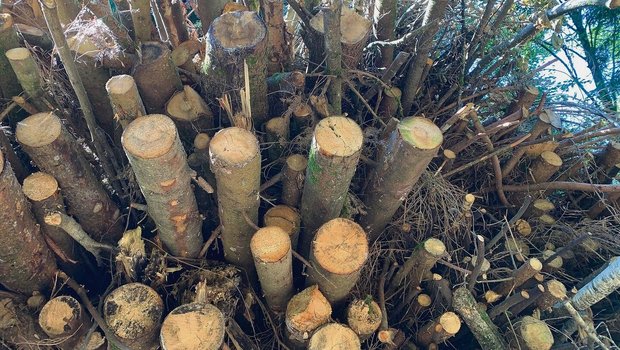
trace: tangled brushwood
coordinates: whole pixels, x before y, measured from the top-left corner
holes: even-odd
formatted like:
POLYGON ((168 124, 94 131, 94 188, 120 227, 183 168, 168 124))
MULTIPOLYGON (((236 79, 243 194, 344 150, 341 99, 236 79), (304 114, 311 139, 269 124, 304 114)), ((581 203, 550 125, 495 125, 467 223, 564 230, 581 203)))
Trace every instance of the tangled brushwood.
POLYGON ((0 1, 0 344, 7 349, 616 349, 620 337, 620 168, 618 93, 596 65, 609 57, 618 57, 614 43, 606 54, 584 56, 595 80, 586 102, 566 98, 568 86, 552 90, 545 68, 576 50, 562 43, 563 17, 571 17, 572 30, 591 30, 583 16, 597 10, 605 24, 618 26, 618 0, 566 0, 565 2, 428 0, 420 3, 400 0, 64 0, 0 1), (552 61, 527 62, 537 44, 552 61))

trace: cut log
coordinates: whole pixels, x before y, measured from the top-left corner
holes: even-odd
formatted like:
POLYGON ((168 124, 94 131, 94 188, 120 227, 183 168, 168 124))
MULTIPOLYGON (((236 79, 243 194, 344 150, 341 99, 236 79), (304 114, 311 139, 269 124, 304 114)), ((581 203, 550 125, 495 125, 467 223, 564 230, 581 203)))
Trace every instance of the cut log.
POLYGON ((460 315, 478 342, 482 350, 494 350, 507 349, 508 347, 498 329, 492 322, 485 310, 479 307, 473 295, 468 290, 466 286, 457 288, 454 292, 453 306, 455 311, 460 315))
POLYGON ((539 217, 552 211, 555 209, 555 205, 550 201, 546 198, 541 198, 535 200, 528 208, 523 217, 539 217))
POLYGON ((193 140, 197 134, 210 131, 213 127, 213 115, 211 110, 201 96, 189 85, 185 85, 181 91, 175 93, 166 104, 166 112, 174 121, 183 136, 189 140, 193 140))
POLYGON ((293 345, 299 347, 304 346, 307 342, 312 332, 329 321, 332 311, 331 305, 316 285, 309 287, 292 297, 287 306, 285 321, 288 341, 293 345))
POLYGON ((151 6, 150 0, 128 0, 130 7, 131 14, 134 31, 135 38, 137 42, 146 42, 152 40, 152 32, 154 31, 154 27, 151 18, 151 6))
POLYGON ((91 323, 90 317, 86 314, 81 305, 76 299, 70 296, 60 296, 52 299, 43 306, 39 315, 39 324, 43 330, 49 337, 61 341, 58 345, 61 349, 71 350, 79 348, 89 330, 91 323))
POLYGON ((418 245, 413 251, 410 257, 408 257, 403 266, 399 269, 390 285, 390 290, 394 291, 397 288, 404 285, 405 279, 411 280, 408 288, 414 288, 420 286, 421 282, 432 278, 431 269, 439 259, 446 255, 446 248, 443 242, 435 238, 430 238, 418 245))
MULTIPOLYGON (((562 268, 563 264, 563 260, 562 256, 558 255, 550 261, 546 262, 543 267, 543 272, 552 273, 556 271, 561 268, 562 268)), ((555 255, 555 251, 546 249, 548 250, 543 250, 542 256, 542 260, 545 261, 555 255)))
POLYGON ((301 220, 300 215, 298 210, 292 207, 284 205, 276 205, 268 210, 264 215, 263 220, 265 226, 277 226, 286 232, 290 238, 293 249, 294 251, 297 246, 301 220))
POLYGON ((377 239, 398 209, 430 162, 437 153, 439 148, 443 141, 443 135, 440 129, 430 120, 418 117, 404 119, 390 135, 379 160, 379 165, 374 168, 369 178, 364 201, 367 208, 367 214, 361 218, 361 224, 368 231, 370 242, 377 239))
POLYGON ((292 139, 308 130, 312 130, 312 126, 314 125, 314 118, 312 108, 308 103, 302 103, 293 110, 291 122, 291 139, 292 139))
POLYGON ((14 25, 13 17, 7 13, 0 13, 0 74, 3 78, 0 81, 0 91, 6 100, 14 96, 19 96, 22 91, 22 88, 16 75, 11 67, 10 63, 5 54, 8 50, 20 47, 19 40, 14 25))
POLYGON ((222 229, 221 235, 225 259, 229 262, 245 268, 249 273, 255 269, 250 249, 250 241, 255 229, 247 222, 246 217, 255 225, 258 221, 259 194, 261 167, 261 157, 258 141, 252 133, 244 129, 233 127, 218 131, 209 144, 211 170, 216 175, 218 208, 219 216, 222 229))
POLYGON ((345 202, 350 184, 360 156, 363 140, 362 130, 353 120, 343 117, 328 117, 320 121, 315 129, 310 151, 301 203, 302 221, 304 225, 303 233, 300 239, 301 243, 300 250, 303 256, 308 256, 314 232, 324 223, 339 216, 345 202))
POLYGON ((57 261, 62 268, 73 275, 80 270, 77 269, 79 259, 75 245, 75 241, 60 228, 45 224, 44 219, 49 212, 56 211, 64 212, 65 208, 58 184, 55 178, 47 173, 37 172, 30 175, 24 179, 22 189, 27 198, 29 199, 32 205, 32 211, 34 215, 41 227, 42 233, 52 240, 54 245, 59 249, 57 261), (74 262, 66 261, 68 259, 74 262))
POLYGON ((366 300, 356 299, 349 304, 346 313, 347 323, 351 329, 355 332, 361 341, 364 341, 371 337, 378 329, 381 323, 382 315, 381 309, 375 301, 367 299, 366 300))
POLYGON ((54 177, 58 182, 63 191, 63 195, 72 215, 76 217, 85 230, 96 239, 114 242, 122 236, 123 228, 119 215, 120 211, 116 205, 110 198, 93 172, 88 162, 83 156, 78 142, 65 128, 58 117, 51 112, 34 114, 18 124, 16 130, 16 138, 31 158, 40 169, 54 177))
POLYGON ((542 270, 542 263, 536 258, 531 258, 517 269, 513 271, 512 275, 512 279, 500 283, 494 290, 494 292, 502 296, 506 296, 542 270))
POLYGON ((361 345, 360 340, 354 331, 347 326, 336 323, 329 323, 318 329, 311 337, 308 346, 307 350, 322 350, 326 349, 337 350, 361 350, 361 345))
POLYGON ((562 165, 562 160, 556 153, 549 151, 544 151, 533 163, 530 168, 531 175, 535 183, 545 182, 550 179, 553 175, 562 165))
POLYGON ((605 298, 614 291, 620 287, 620 259, 618 258, 613 259, 613 260, 609 265, 587 284, 578 290, 576 294, 571 299, 572 305, 578 310, 585 310, 596 303, 605 298))
MULTIPOLYGON (((376 24, 376 32, 377 40, 388 42, 394 40, 395 34, 395 28, 397 16, 397 0, 382 0, 375 2, 374 17, 375 15, 374 21, 376 24)), ((381 45, 381 56, 378 58, 377 67, 389 67, 393 61, 394 57, 394 45, 381 45)))
POLYGON ((166 27, 166 31, 168 35, 168 39, 173 47, 176 47, 189 39, 189 36, 186 24, 185 25, 186 20, 184 4, 182 1, 168 0, 156 0, 157 5, 158 5, 166 27))
POLYGON ((261 13, 267 27, 268 37, 268 62, 267 69, 269 75, 282 71, 289 66, 291 58, 290 48, 288 34, 284 20, 284 2, 281 0, 266 0, 261 2, 261 13))
POLYGON ((530 299, 530 294, 526 291, 522 291, 514 294, 507 298, 497 305, 490 309, 488 314, 491 319, 495 319, 500 315, 508 311, 512 307, 524 301, 525 300, 530 299))
POLYGON ((516 238, 509 237, 504 244, 505 250, 511 255, 518 261, 523 262, 527 259, 530 254, 530 249, 528 244, 523 240, 516 238))
POLYGON ((549 309, 559 302, 565 300, 567 296, 567 292, 566 288, 563 283, 557 280, 553 279, 545 282, 545 290, 541 295, 536 301, 537 307, 544 311, 549 309))
POLYGON ((228 0, 198 0, 195 2, 197 6, 196 11, 201 21, 203 32, 207 31, 211 24, 217 17, 221 15, 225 5, 230 1, 228 0))
POLYGON ((366 234, 361 226, 350 220, 342 218, 337 218, 329 221, 320 227, 313 240, 309 259, 312 267, 308 272, 308 285, 317 284, 330 303, 337 305, 344 301, 357 281, 361 270, 368 258, 369 250, 366 234))
POLYGON ((262 290, 267 303, 271 309, 277 312, 285 311, 288 302, 294 293, 292 265, 292 253, 291 240, 288 233, 279 227, 275 226, 268 226, 257 231, 252 238, 250 244, 251 251, 254 258, 254 262, 262 290))
POLYGON ((527 110, 532 107, 533 104, 537 98, 539 94, 539 89, 534 86, 524 86, 519 92, 515 100, 511 103, 506 111, 505 116, 512 114, 524 108, 527 110))
POLYGON ((392 87, 388 88, 386 87, 383 91, 383 96, 379 106, 378 113, 386 124, 388 123, 391 118, 397 118, 400 107, 400 99, 402 95, 401 90, 397 87, 392 87))
POLYGON ((176 68, 171 58, 171 53, 167 46, 159 42, 143 42, 141 45, 141 62, 135 67, 132 75, 134 79, 147 111, 150 114, 163 112, 166 104, 175 92, 183 90, 183 86, 176 68))
POLYGON ((29 102, 33 104, 39 111, 46 111, 50 110, 51 105, 45 96, 45 92, 42 86, 43 82, 41 75, 40 69, 30 51, 25 48, 15 48, 6 51, 6 55, 15 74, 22 88, 29 98, 29 102))
POLYGON ((125 129, 131 121, 141 116, 146 115, 146 111, 139 93, 137 87, 136 83, 132 76, 128 75, 117 75, 109 79, 106 84, 106 90, 114 112, 114 119, 120 124, 123 129, 125 129))
POLYGON ((121 286, 110 293, 105 299, 103 307, 103 314, 105 321, 110 329, 124 344, 132 349, 139 350, 148 350, 156 348, 164 307, 163 301, 156 291, 148 286, 138 283, 129 283, 121 286))
MULTIPOLYGON (((251 73, 248 77, 250 94, 251 115, 255 125, 260 126, 269 116, 267 77, 267 29, 265 25, 255 12, 245 11, 236 11, 223 14, 212 22, 207 35, 207 42, 206 57, 202 71, 207 72, 208 78, 214 80, 216 85, 215 97, 220 97, 223 93, 232 89, 239 89, 245 87, 244 70, 244 61, 251 73)), ((210 86, 209 90, 213 90, 215 86, 210 86)))
POLYGON ((183 42, 172 51, 171 56, 174 63, 177 67, 184 69, 192 73, 199 73, 199 64, 201 60, 200 56, 197 57, 197 55, 201 50, 203 48, 203 44, 197 40, 194 39, 183 42))
POLYGON ((452 312, 446 312, 436 319, 423 326, 417 333, 416 342, 426 347, 430 347, 433 344, 438 345, 457 334, 461 327, 461 321, 458 316, 458 315, 452 312))
POLYGON ((532 231, 531 225, 525 220, 523 219, 518 219, 515 223, 515 227, 516 231, 519 235, 523 237, 527 237, 531 235, 532 231))
POLYGON ((131 122, 123 133, 122 143, 141 190, 147 202, 149 215, 156 223, 159 235, 164 244, 173 255, 184 257, 196 257, 202 248, 201 219, 191 185, 190 169, 186 160, 186 155, 173 122, 168 116, 155 114, 140 117, 131 122))
POLYGON ((13 172, 9 163, 5 161, 4 156, 0 152, 0 283, 9 290, 29 294, 35 291, 42 291, 51 286, 56 268, 53 256, 45 243, 39 227, 29 209, 29 205, 13 172))
POLYGON ((265 141, 268 146, 268 157, 271 162, 276 162, 283 155, 289 140, 289 118, 281 117, 276 117, 268 120, 265 124, 265 141))
POLYGON ((550 350, 554 343, 554 339, 549 327, 545 322, 530 316, 526 316, 515 321, 512 325, 512 329, 515 332, 509 331, 507 338, 509 343, 510 349, 531 350, 550 350))
POLYGON ((286 163, 283 171, 282 186, 282 202, 287 205, 298 208, 304 184, 305 174, 308 161, 305 157, 299 154, 294 154, 286 158, 286 163))
POLYGON ((216 307, 210 304, 196 303, 181 305, 170 312, 163 321, 160 333, 160 343, 163 350, 207 349, 220 349, 223 343, 226 327, 224 314, 216 307))

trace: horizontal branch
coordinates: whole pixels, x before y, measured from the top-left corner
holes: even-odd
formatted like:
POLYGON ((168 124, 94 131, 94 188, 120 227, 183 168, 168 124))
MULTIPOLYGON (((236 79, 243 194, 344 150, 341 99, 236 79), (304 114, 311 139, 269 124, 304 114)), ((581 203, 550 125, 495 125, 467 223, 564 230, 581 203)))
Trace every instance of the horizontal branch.
MULTIPOLYGON (((581 183, 565 181, 558 181, 554 182, 547 182, 523 185, 504 185, 504 192, 526 192, 544 190, 558 190, 577 191, 590 192, 613 193, 620 192, 620 185, 607 185, 599 184, 581 183)), ((481 191, 481 193, 486 193, 496 190, 493 188, 486 188, 481 191)))

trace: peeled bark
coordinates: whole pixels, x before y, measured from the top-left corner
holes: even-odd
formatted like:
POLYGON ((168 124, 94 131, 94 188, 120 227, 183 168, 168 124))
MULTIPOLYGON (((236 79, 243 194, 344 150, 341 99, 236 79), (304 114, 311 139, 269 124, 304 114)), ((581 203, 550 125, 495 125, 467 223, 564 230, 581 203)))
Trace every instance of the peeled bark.
POLYGON ((230 1, 228 0, 196 0, 197 7, 196 11, 200 19, 203 30, 206 33, 211 24, 217 17, 221 15, 225 5, 230 1))
POLYGON ((286 27, 284 20, 284 2, 281 0, 261 0, 261 12, 267 26, 268 38, 268 61, 267 70, 269 75, 282 71, 289 66, 291 57, 290 48, 286 27))
POLYGON ((370 337, 378 330, 381 323, 382 315, 381 309, 375 301, 367 300, 355 299, 349 305, 346 312, 347 323, 352 330, 357 334, 362 342, 370 337))
POLYGON ((268 210, 263 217, 264 226, 276 226, 284 230, 289 235, 293 249, 294 250, 297 248, 301 217, 298 210, 292 207, 284 205, 276 205, 268 210))
POLYGON ((361 345, 360 340, 353 330, 346 326, 336 323, 329 323, 318 329, 312 336, 309 341, 308 350, 321 350, 325 349, 340 350, 361 350, 361 345))
POLYGON ((533 163, 530 168, 531 175, 533 179, 536 183, 545 182, 550 179, 553 175, 562 165, 562 160, 556 153, 549 151, 544 151, 533 163))
POLYGON ((329 321, 332 311, 331 305, 316 285, 309 287, 292 297, 287 306, 285 320, 288 341, 295 346, 300 347, 307 343, 311 333, 321 326, 329 321))
POLYGON ((501 282, 494 290, 495 293, 502 296, 506 296, 512 291, 513 291, 542 270, 542 263, 536 258, 531 258, 522 265, 518 269, 513 271, 512 275, 512 279, 507 281, 501 282))
POLYGON ((304 227, 301 242, 300 251, 304 256, 308 256, 314 233, 321 225, 330 220, 339 216, 345 202, 349 187, 357 165, 361 151, 363 140, 362 130, 353 120, 343 117, 329 117, 322 120, 316 126, 309 154, 301 205, 302 220, 304 227))
POLYGON ((446 312, 436 319, 423 326, 417 333, 416 343, 428 347, 432 344, 438 345, 457 334, 461 326, 461 321, 455 313, 451 312, 446 312))
POLYGON ((169 40, 173 47, 176 47, 189 39, 189 36, 185 22, 185 15, 184 4, 182 1, 170 0, 155 0, 161 10, 162 15, 164 20, 169 38, 169 40))
POLYGON ((261 168, 261 159, 258 141, 252 133, 244 129, 232 127, 218 131, 209 144, 211 169, 216 176, 217 188, 218 210, 222 230, 221 235, 226 261, 245 268, 249 273, 255 269, 250 249, 250 241, 255 230, 246 220, 246 215, 252 223, 258 223, 259 192, 261 168))
POLYGON ((143 42, 141 45, 141 62, 135 67, 132 75, 134 79, 148 113, 151 114, 164 112, 166 104, 175 92, 182 90, 183 86, 176 68, 171 58, 171 53, 167 46, 159 42, 143 42))
MULTIPOLYGON (((215 87, 217 91, 213 91, 214 97, 219 97, 224 93, 234 89, 244 88, 245 84, 244 73, 244 61, 247 65, 249 74, 248 74, 251 113, 253 122, 258 128, 269 116, 267 77, 267 28, 263 22, 256 13, 248 11, 236 11, 227 13, 215 19, 209 28, 207 36, 207 43, 206 56, 203 69, 216 86, 210 86, 210 91, 215 87)), ((237 110, 241 110, 239 105, 237 110)))
POLYGON ((462 318, 478 342, 482 350, 499 350, 508 348, 503 336, 499 332, 498 328, 494 325, 485 310, 479 307, 471 292, 464 286, 455 290, 454 294, 453 305, 454 309, 462 318))
POLYGON ((209 107, 201 96, 189 85, 185 85, 181 91, 175 93, 166 104, 166 112, 173 120, 179 129, 182 136, 190 140, 194 139, 198 133, 209 132, 213 127, 213 115, 209 107))
POLYGON ((200 251, 203 242, 201 230, 202 222, 191 186, 190 168, 187 164, 186 155, 180 140, 175 126, 172 120, 166 116, 157 114, 140 117, 130 123, 123 133, 122 144, 147 203, 149 215, 156 223, 159 235, 164 244, 173 255, 184 257, 196 257, 200 251))
POLYGON ((370 175, 365 195, 364 202, 367 207, 367 214, 361 218, 361 224, 367 230, 371 242, 377 239, 398 209, 437 152, 443 141, 443 136, 441 130, 429 120, 424 118, 415 117, 405 119, 399 123, 398 127, 391 133, 380 156, 379 165, 375 167, 370 175))
POLYGON ((93 172, 88 162, 83 156, 78 142, 65 128, 58 117, 51 112, 34 114, 25 119, 16 126, 16 138, 37 166, 43 171, 53 176, 58 182, 63 191, 63 195, 69 208, 70 213, 75 216, 84 229, 96 239, 105 241, 114 242, 122 235, 123 227, 119 217, 120 210, 110 198, 93 172))
POLYGON ((121 286, 110 293, 105 299, 103 307, 103 316, 109 328, 124 344, 132 349, 139 350, 148 350, 156 348, 164 307, 163 301, 156 291, 148 286, 138 283, 129 283, 121 286))
POLYGON ((510 349, 529 350, 548 350, 553 346, 554 340, 553 336, 549 327, 545 322, 530 316, 526 316, 513 322, 511 327, 514 333, 509 330, 508 336, 510 349))
POLYGON ((305 174, 308 161, 303 155, 295 154, 287 157, 285 167, 283 171, 282 188, 282 202, 287 205, 293 207, 298 207, 304 185, 305 174))
POLYGON ((0 80, 0 91, 5 99, 9 99, 14 96, 18 96, 22 90, 19 81, 10 64, 5 54, 9 50, 20 46, 18 37, 14 27, 14 22, 12 16, 7 13, 0 13, 0 76, 3 76, 0 80))
POLYGON ((46 100, 45 93, 42 87, 43 82, 39 68, 30 51, 25 48, 15 48, 10 50, 6 51, 6 55, 17 78, 24 91, 29 96, 29 102, 33 104, 39 111, 45 111, 50 110, 51 104, 46 100))
POLYGON ((226 327, 225 316, 218 308, 212 305, 197 302, 179 306, 170 312, 166 317, 163 322, 160 333, 160 344, 163 350, 206 349, 220 349, 224 341, 224 336, 226 332, 226 327))
POLYGON ((358 280, 360 272, 368 257, 369 249, 366 234, 360 226, 351 220, 341 218, 337 218, 329 221, 320 227, 313 240, 309 260, 312 266, 308 271, 307 285, 317 284, 331 304, 338 305, 344 301, 358 280))
POLYGON ((146 111, 134 80, 132 76, 128 75, 117 75, 109 79, 106 84, 106 88, 114 113, 115 120, 125 129, 131 121, 141 116, 146 115, 146 111))
POLYGON ((39 315, 39 324, 43 330, 50 338, 62 340, 58 345, 61 349, 71 350, 79 348, 88 332, 91 325, 90 317, 86 313, 79 302, 74 298, 70 296, 60 296, 52 299, 44 305, 39 315))
POLYGON ((261 287, 265 298, 270 309, 277 312, 285 311, 288 302, 294 293, 292 265, 292 253, 291 240, 288 233, 279 227, 275 226, 268 226, 257 231, 251 239, 250 246, 261 287))
POLYGON ((446 253, 446 246, 439 240, 431 237, 415 247, 410 257, 408 257, 403 266, 399 269, 390 285, 390 289, 394 290, 398 287, 404 284, 405 279, 410 279, 410 283, 409 288, 414 288, 420 286, 421 282, 432 278, 431 269, 439 259, 441 259, 446 253))
POLYGON ((53 255, 48 248, 37 224, 29 209, 29 205, 11 168, 10 164, 4 160, 4 156, 0 152, 0 283, 9 290, 27 294, 37 291, 45 290, 51 286, 56 268, 53 255))
POLYGON ((571 299, 572 305, 578 310, 585 310, 606 297, 620 287, 620 258, 612 258, 612 262, 592 280, 587 284, 578 290, 576 294, 571 299))
POLYGON ((130 7, 132 20, 134 29, 134 33, 136 41, 141 42, 152 41, 152 33, 154 30, 153 24, 151 20, 151 13, 150 0, 128 0, 130 7))

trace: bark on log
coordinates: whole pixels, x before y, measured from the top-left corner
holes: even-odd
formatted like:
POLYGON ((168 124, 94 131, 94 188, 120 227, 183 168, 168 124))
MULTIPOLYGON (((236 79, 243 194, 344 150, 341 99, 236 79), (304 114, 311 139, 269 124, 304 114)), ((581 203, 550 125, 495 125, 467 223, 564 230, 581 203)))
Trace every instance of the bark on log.
POLYGON ((268 210, 264 215, 263 220, 265 226, 276 226, 284 230, 290 238, 293 251, 297 249, 301 218, 298 210, 292 207, 284 205, 276 205, 268 210))
POLYGON ((209 107, 201 96, 189 85, 184 85, 182 91, 176 92, 166 104, 166 109, 167 115, 171 117, 179 129, 183 139, 193 140, 198 133, 209 132, 213 127, 213 115, 209 107))
POLYGON ((146 114, 145 108, 140 95, 138 91, 136 83, 132 76, 128 75, 117 75, 109 79, 106 84, 106 89, 114 114, 114 119, 121 125, 122 129, 126 128, 130 122, 137 118, 146 114))
POLYGON ((270 309, 277 312, 285 311, 288 302, 294 293, 292 265, 292 253, 291 240, 288 233, 279 227, 275 226, 267 226, 257 231, 251 239, 250 246, 261 287, 265 298, 270 309))
POLYGON ((110 198, 93 172, 88 162, 83 156, 78 142, 65 128, 58 117, 51 112, 34 114, 25 119, 16 126, 16 138, 37 166, 43 171, 53 176, 58 182, 63 191, 63 195, 69 208, 69 212, 74 215, 86 231, 100 241, 114 242, 122 236, 123 228, 119 215, 120 211, 116 205, 110 198))
POLYGON ((156 348, 164 307, 163 301, 156 291, 148 286, 138 283, 129 283, 121 286, 110 293, 105 299, 103 307, 103 316, 109 328, 124 344, 132 349, 139 350, 148 350, 156 348))
MULTIPOLYGON (((288 157, 287 156, 285 167, 283 172, 282 187, 282 202, 287 205, 295 208, 299 207, 302 192, 304 185, 305 174, 308 161, 305 157, 299 154, 294 154, 288 157)), ((298 247, 295 242, 295 247, 298 247)))
MULTIPOLYGON (((397 0, 382 0, 375 2, 375 7, 374 11, 375 15, 376 31, 377 40, 387 42, 394 40, 395 34, 395 24, 397 16, 397 0)), ((393 61, 394 57, 394 45, 381 45, 381 55, 377 63, 377 67, 389 67, 393 61)))
POLYGON ((533 179, 536 183, 544 182, 550 179, 553 175, 562 165, 562 160, 556 153, 549 151, 545 151, 533 163, 530 168, 531 175, 533 179))
POLYGON ((70 296, 60 296, 52 299, 45 304, 41 310, 38 321, 42 329, 50 338, 62 340, 57 346, 65 350, 71 350, 79 348, 83 343, 88 332, 92 322, 79 302, 74 298, 70 296))
POLYGON ((187 41, 189 37, 186 24, 184 4, 182 1, 164 0, 156 0, 156 2, 159 7, 166 26, 169 41, 173 47, 177 47, 183 42, 187 41))
POLYGON ((367 208, 367 214, 361 218, 361 224, 367 231, 371 242, 377 239, 398 209, 437 152, 443 141, 442 131, 428 119, 417 117, 404 119, 390 135, 380 156, 379 166, 375 167, 370 175, 365 195, 364 202, 367 208))
POLYGON ((545 282, 545 289, 541 296, 536 300, 536 304, 540 310, 545 311, 553 307, 556 303, 566 299, 567 295, 567 290, 563 283, 557 280, 553 279, 545 282))
POLYGON ((283 71, 289 66, 291 58, 290 48, 288 34, 284 20, 284 2, 281 0, 263 0, 261 3, 261 12, 267 26, 268 38, 268 62, 267 69, 269 76, 274 73, 283 71))
POLYGON ((299 347, 303 347, 307 342, 312 332, 322 325, 328 322, 331 316, 332 310, 330 303, 320 291, 318 286, 314 285, 309 287, 292 297, 287 306, 285 320, 287 339, 292 346, 299 347))
POLYGON ((4 54, 9 50, 20 46, 18 37, 14 27, 14 22, 12 16, 7 13, 0 13, 0 74, 3 78, 0 81, 0 91, 5 99, 9 99, 14 96, 18 96, 21 92, 22 88, 16 75, 11 67, 10 62, 4 54))
POLYGON ((382 313, 380 307, 375 301, 369 300, 356 299, 351 302, 346 311, 346 315, 347 323, 352 330, 357 334, 361 341, 364 341, 371 337, 379 328, 382 318, 382 313))
POLYGON ((397 118, 399 117, 398 113, 400 108, 400 101, 402 94, 401 90, 397 87, 392 87, 388 88, 384 88, 382 98, 379 106, 378 113, 385 123, 387 124, 391 118, 397 118))
POLYGON ((196 257, 200 251, 203 242, 201 230, 202 222, 191 186, 190 168, 187 164, 186 155, 178 135, 174 122, 166 116, 157 114, 140 117, 130 123, 123 133, 122 143, 141 190, 146 200, 149 214, 157 226, 159 235, 164 244, 173 255, 184 257, 196 257))
POLYGON ((466 286, 457 288, 454 293, 453 306, 455 310, 462 318, 476 339, 483 350, 500 350, 507 349, 508 347, 498 329, 492 322, 485 310, 479 307, 474 297, 468 290, 466 286))
POLYGON ((518 269, 513 271, 512 275, 512 279, 500 283, 493 291, 498 294, 502 296, 506 296, 512 291, 513 291, 542 270, 542 263, 536 258, 532 258, 523 264, 518 269))
POLYGON ((347 326, 336 323, 329 323, 318 329, 312 336, 309 341, 308 350, 321 350, 325 349, 340 350, 361 350, 361 345, 360 340, 354 331, 347 326))
POLYGON ((552 211, 555 209, 555 205, 550 201, 546 198, 540 198, 542 199, 537 199, 529 206, 527 210, 524 214, 524 217, 528 218, 531 217, 539 217, 552 211))
POLYGON ((29 102, 33 104, 39 111, 46 111, 50 110, 51 105, 45 96, 45 92, 42 87, 43 81, 40 74, 40 70, 29 49, 23 48, 15 48, 6 51, 6 55, 21 86, 29 98, 29 102))
POLYGON ((345 299, 358 280, 360 272, 368 257, 369 249, 366 234, 360 226, 351 220, 341 218, 337 218, 329 221, 320 227, 313 240, 309 260, 312 266, 308 273, 307 285, 317 284, 329 301, 334 305, 341 304, 345 299))
POLYGON ((29 174, 21 159, 17 155, 14 148, 11 142, 7 136, 4 130, 0 130, 0 152, 2 152, 7 161, 10 163, 14 173, 20 183, 23 182, 24 178, 29 174))
POLYGON ((197 302, 179 306, 170 312, 163 321, 160 333, 160 344, 163 350, 204 349, 220 349, 224 341, 224 336, 226 332, 226 326, 224 314, 216 307, 210 304, 198 303, 197 302))
MULTIPOLYGON (((207 47, 203 70, 207 75, 207 80, 212 80, 211 84, 216 84, 213 94, 218 97, 231 89, 239 89, 245 87, 244 70, 244 62, 247 63, 249 74, 248 78, 249 84, 250 103, 252 118, 255 126, 259 127, 269 116, 267 77, 267 28, 263 22, 256 13, 248 11, 235 11, 223 15, 215 19, 209 28, 207 36, 207 47)), ((214 89, 214 85, 210 85, 210 92, 214 89)))
POLYGON ((426 347, 431 347, 432 344, 438 345, 444 342, 458 333, 461 327, 461 321, 458 316, 458 315, 452 312, 446 312, 436 319, 423 326, 417 333, 416 342, 426 347))
POLYGON ((303 234, 300 239, 301 243, 300 250, 301 254, 307 257, 309 253, 311 241, 316 230, 324 223, 339 216, 345 202, 349 187, 357 165, 361 151, 363 140, 362 130, 353 120, 343 117, 329 117, 324 119, 316 126, 310 150, 301 204, 302 221, 304 226, 303 234))
POLYGON ((21 189, 8 161, 4 161, 4 156, 0 152, 0 279, 0 283, 7 289, 22 293, 29 294, 35 291, 45 290, 51 285, 56 268, 53 256, 45 243, 39 227, 31 213, 28 202, 21 189))
POLYGON ((578 290, 576 294, 571 299, 572 305, 578 310, 585 310, 598 302, 620 287, 620 258, 615 258, 609 265, 587 284, 578 290))
POLYGON ((183 86, 176 68, 171 58, 171 53, 167 46, 159 42, 143 42, 141 45, 141 62, 135 67, 132 75, 134 79, 148 113, 150 114, 163 112, 166 104, 175 92, 183 90, 183 86))
POLYGON ((291 139, 293 139, 304 132, 308 132, 308 130, 312 130, 315 123, 314 118, 312 107, 306 103, 302 103, 294 109, 292 116, 291 135, 291 139))
POLYGON ((506 111, 505 116, 512 114, 524 108, 528 110, 531 108, 534 102, 537 98, 539 94, 539 89, 534 86, 526 86, 520 90, 516 98, 509 106, 506 111))
POLYGON ((211 24, 217 17, 221 15, 225 5, 230 1, 228 0, 196 0, 196 4, 197 6, 196 11, 201 21, 203 32, 207 31, 211 24))
POLYGON ((509 331, 508 336, 508 340, 510 349, 530 350, 549 350, 553 346, 554 340, 553 336, 549 327, 545 322, 530 316, 526 316, 515 321, 512 325, 512 329, 515 332, 509 331))
POLYGON ((151 4, 150 0, 128 0, 130 7, 131 14, 134 30, 134 35, 137 42, 146 42, 152 40, 152 32, 154 31, 154 27, 151 18, 151 4))
POLYGON ((261 159, 258 141, 252 133, 244 129, 233 127, 218 131, 209 144, 211 169, 216 176, 217 188, 218 209, 222 230, 221 234, 225 258, 229 262, 245 268, 250 273, 255 269, 250 249, 250 241, 255 230, 246 220, 246 215, 253 224, 258 222, 259 193, 261 165, 261 159))
POLYGON ((277 161, 283 155, 289 140, 289 118, 281 117, 270 118, 264 125, 265 131, 265 141, 268 145, 268 157, 271 162, 277 161))
POLYGON ((390 285, 390 290, 394 291, 397 288, 403 285, 405 279, 410 279, 410 283, 409 288, 414 288, 420 286, 421 282, 424 280, 432 278, 431 269, 439 259, 441 259, 446 253, 446 246, 439 240, 431 237, 415 247, 410 257, 408 257, 403 266, 399 269, 390 285))

